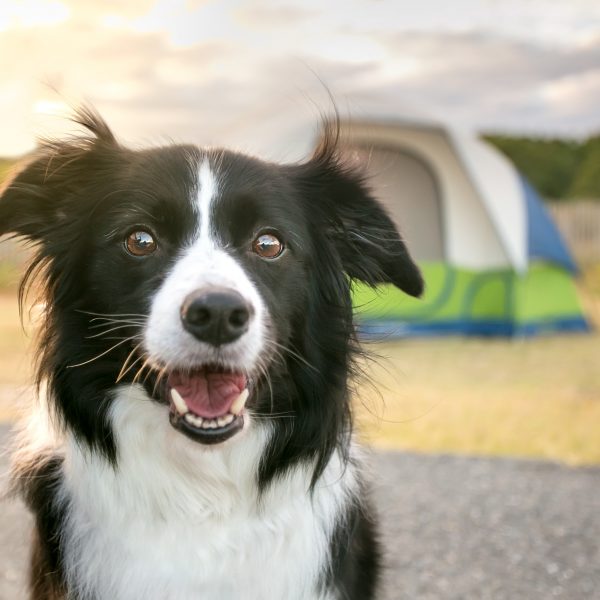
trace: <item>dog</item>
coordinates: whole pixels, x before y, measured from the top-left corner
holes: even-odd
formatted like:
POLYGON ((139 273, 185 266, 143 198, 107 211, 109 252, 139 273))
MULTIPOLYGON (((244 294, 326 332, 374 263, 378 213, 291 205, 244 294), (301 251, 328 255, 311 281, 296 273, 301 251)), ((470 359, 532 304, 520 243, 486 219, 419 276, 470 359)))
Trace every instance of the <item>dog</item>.
POLYGON ((330 124, 320 145, 306 162, 285 165, 270 163, 231 151, 176 144, 133 151, 121 144, 94 108, 84 105, 73 117, 85 133, 72 139, 43 141, 37 153, 0 192, 0 234, 26 239, 36 250, 22 283, 22 297, 36 280, 44 305, 37 348, 37 382, 44 396, 22 432, 11 479, 36 519, 30 570, 32 600, 299 600, 370 599, 376 594, 380 560, 375 518, 369 502, 359 447, 353 439, 349 384, 360 351, 353 319, 351 281, 393 284, 411 296, 421 295, 423 280, 394 224, 370 193, 364 176, 346 165, 338 153, 339 126, 330 124))

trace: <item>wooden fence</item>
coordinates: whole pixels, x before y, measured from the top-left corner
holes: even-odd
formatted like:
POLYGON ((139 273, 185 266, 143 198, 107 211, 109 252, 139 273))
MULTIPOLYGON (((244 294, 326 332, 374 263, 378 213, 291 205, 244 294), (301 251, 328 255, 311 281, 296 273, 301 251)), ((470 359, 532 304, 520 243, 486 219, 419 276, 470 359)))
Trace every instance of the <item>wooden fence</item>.
POLYGON ((584 200, 559 203, 547 203, 554 220, 567 244, 577 260, 581 262, 587 262, 600 260, 600 201, 584 200))

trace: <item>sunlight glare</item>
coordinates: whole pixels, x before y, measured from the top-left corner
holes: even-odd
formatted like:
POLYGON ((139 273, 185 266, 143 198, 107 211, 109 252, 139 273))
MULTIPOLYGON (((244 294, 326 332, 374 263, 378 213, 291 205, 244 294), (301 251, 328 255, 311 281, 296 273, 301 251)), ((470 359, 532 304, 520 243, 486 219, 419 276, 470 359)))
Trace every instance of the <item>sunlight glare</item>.
POLYGON ((39 115, 52 116, 63 116, 69 112, 69 107, 65 102, 54 100, 41 99, 35 102, 33 108, 35 113, 39 115))
POLYGON ((15 28, 25 28, 41 26, 52 26, 66 21, 70 15, 70 10, 68 6, 62 2, 55 0, 4 0, 0 5, 0 31, 15 28))

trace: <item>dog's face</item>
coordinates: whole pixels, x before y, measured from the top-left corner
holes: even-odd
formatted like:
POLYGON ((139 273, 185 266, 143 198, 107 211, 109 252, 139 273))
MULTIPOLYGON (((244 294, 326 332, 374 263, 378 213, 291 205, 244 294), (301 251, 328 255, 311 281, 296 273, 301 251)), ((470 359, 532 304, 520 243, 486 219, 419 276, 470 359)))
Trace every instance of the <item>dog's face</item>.
MULTIPOLYGON (((100 301, 88 311, 112 315, 115 328, 135 322, 134 350, 128 365, 155 398, 170 405, 170 420, 175 427, 199 442, 210 444, 225 441, 250 423, 244 404, 257 408, 256 387, 268 377, 271 363, 282 358, 295 321, 305 305, 308 274, 308 225, 294 190, 280 168, 232 153, 206 153, 194 148, 173 147, 124 157, 121 176, 110 186, 119 191, 98 212, 89 235, 93 237, 89 286, 95 287, 92 300, 100 301)), ((96 324, 105 324, 108 332, 113 322, 97 317, 96 324)))
POLYGON ((117 384, 141 383, 154 401, 165 404, 165 415, 176 429, 203 445, 223 442, 262 419, 291 416, 286 425, 288 443, 296 432, 326 426, 346 405, 345 388, 352 336, 350 278, 357 278, 372 284, 389 282, 416 296, 422 291, 422 280, 390 219, 370 196, 360 179, 335 162, 331 140, 303 165, 276 165, 227 151, 206 151, 189 145, 134 151, 119 146, 98 116, 84 110, 79 117, 96 136, 85 141, 52 144, 8 185, 0 198, 0 234, 12 233, 32 239, 39 247, 37 262, 45 265, 48 316, 42 374, 52 378, 58 403, 67 422, 94 445, 104 428, 112 390, 117 384), (89 390, 97 405, 67 392, 72 385, 89 390))

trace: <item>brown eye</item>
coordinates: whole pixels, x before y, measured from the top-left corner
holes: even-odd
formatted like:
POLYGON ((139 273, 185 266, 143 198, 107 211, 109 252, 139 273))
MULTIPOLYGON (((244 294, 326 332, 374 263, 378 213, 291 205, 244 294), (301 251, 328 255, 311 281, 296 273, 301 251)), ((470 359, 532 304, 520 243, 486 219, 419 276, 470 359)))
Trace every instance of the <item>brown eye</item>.
POLYGON ((126 238, 125 243, 126 248, 129 253, 135 256, 146 256, 151 254, 156 250, 157 246, 153 236, 149 232, 142 230, 138 231, 134 231, 126 238))
POLYGON ((281 255, 284 249, 283 243, 274 235, 270 233, 266 233, 258 236, 253 243, 253 251, 261 257, 268 259, 274 259, 281 255))

